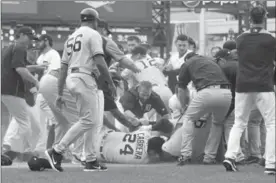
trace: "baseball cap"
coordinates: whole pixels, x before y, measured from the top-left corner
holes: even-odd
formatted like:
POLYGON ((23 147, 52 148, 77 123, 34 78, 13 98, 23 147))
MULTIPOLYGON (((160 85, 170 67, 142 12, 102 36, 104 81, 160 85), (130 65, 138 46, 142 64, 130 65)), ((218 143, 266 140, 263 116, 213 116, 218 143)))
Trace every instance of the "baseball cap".
POLYGON ((112 32, 110 31, 108 23, 104 20, 102 19, 98 19, 98 27, 100 28, 104 28, 107 32, 107 34, 112 34, 112 32))
POLYGON ((223 58, 227 57, 230 53, 231 52, 227 49, 223 49, 221 50, 220 50, 216 53, 215 58, 223 58))
POLYGON ((33 156, 28 162, 29 163, 27 163, 30 169, 30 170, 35 171, 43 171, 45 169, 51 169, 51 166, 48 160, 43 158, 38 158, 37 156, 33 156))
POLYGON ((232 50, 236 49, 236 42, 232 40, 230 40, 226 41, 223 45, 223 49, 227 49, 231 51, 232 50))
POLYGON ((99 13, 97 12, 98 11, 92 8, 86 8, 84 9, 80 12, 81 20, 82 22, 86 22, 95 20, 99 19, 99 13))
POLYGON ((51 36, 47 34, 45 34, 41 35, 38 39, 40 41, 48 41, 51 46, 53 42, 53 40, 51 36))
POLYGON ((17 35, 21 34, 21 33, 26 35, 32 40, 38 40, 38 39, 35 35, 33 31, 30 27, 22 27, 18 29, 17 34, 17 35))

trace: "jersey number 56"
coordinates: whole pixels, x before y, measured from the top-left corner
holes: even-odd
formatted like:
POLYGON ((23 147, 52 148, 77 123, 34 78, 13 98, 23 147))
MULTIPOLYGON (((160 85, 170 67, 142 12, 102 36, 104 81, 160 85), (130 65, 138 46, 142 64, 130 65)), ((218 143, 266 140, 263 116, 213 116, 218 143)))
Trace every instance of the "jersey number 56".
MULTIPOLYGON (((120 149, 120 155, 131 155, 135 152, 134 151, 130 144, 126 144, 124 148, 125 149, 120 149)), ((124 142, 134 143, 136 140, 136 134, 126 134, 123 139, 123 143, 124 142)))
POLYGON ((77 52, 81 50, 81 40, 80 40, 83 35, 81 34, 77 35, 76 37, 72 37, 68 39, 67 44, 67 52, 68 56, 70 56, 72 52, 73 50, 73 52, 77 52))

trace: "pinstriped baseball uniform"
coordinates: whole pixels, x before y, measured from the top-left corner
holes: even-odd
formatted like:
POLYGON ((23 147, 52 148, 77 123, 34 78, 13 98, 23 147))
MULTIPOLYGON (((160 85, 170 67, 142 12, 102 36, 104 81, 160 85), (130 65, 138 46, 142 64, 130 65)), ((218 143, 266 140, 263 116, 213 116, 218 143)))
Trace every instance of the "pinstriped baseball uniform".
POLYGON ((64 50, 62 60, 62 64, 68 64, 68 75, 66 81, 66 85, 72 96, 75 97, 80 119, 77 123, 72 126, 62 139, 61 142, 54 148, 58 152, 62 152, 82 134, 84 134, 84 149, 87 163, 96 160, 96 144, 103 121, 104 103, 103 92, 98 89, 95 79, 91 75, 87 74, 89 72, 91 73, 96 67, 93 57, 99 54, 103 55, 102 39, 99 33, 91 28, 86 26, 82 26, 69 37, 64 46, 64 50), (79 73, 73 73, 70 71, 74 68, 79 68, 79 73))

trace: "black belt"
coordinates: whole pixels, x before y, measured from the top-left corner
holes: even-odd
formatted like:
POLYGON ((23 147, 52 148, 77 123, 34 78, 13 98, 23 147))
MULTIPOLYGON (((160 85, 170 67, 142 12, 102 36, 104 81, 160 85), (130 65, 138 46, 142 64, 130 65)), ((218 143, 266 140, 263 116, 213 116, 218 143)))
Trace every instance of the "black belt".
POLYGON ((59 78, 60 72, 59 70, 52 70, 48 72, 50 73, 49 74, 57 78, 59 78))
POLYGON ((166 84, 164 85, 152 84, 152 86, 163 86, 168 87, 168 85, 166 84))
POLYGON ((213 85, 207 86, 203 88, 198 90, 199 91, 205 89, 210 89, 214 88, 219 89, 229 89, 232 87, 228 84, 222 84, 220 85, 213 85))
POLYGON ((95 73, 93 72, 88 72, 85 70, 83 70, 79 68, 72 68, 71 71, 71 73, 81 73, 89 75, 96 79, 97 77, 95 73))

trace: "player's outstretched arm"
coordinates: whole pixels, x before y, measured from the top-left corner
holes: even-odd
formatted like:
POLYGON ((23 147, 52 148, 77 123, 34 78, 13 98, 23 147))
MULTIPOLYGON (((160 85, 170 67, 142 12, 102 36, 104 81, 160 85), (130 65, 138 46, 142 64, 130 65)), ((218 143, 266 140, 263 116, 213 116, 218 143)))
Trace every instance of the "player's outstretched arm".
POLYGON ((137 130, 137 126, 136 126, 129 121, 126 116, 117 109, 112 109, 114 110, 110 110, 110 111, 115 118, 122 124, 128 128, 129 128, 130 131, 134 131, 136 128, 137 130))
POLYGON ((134 72, 135 73, 140 72, 140 68, 139 70, 136 65, 135 65, 133 61, 126 57, 123 52, 119 49, 116 43, 111 39, 107 39, 106 50, 111 56, 115 61, 119 62, 121 67, 126 68, 134 72))
POLYGON ((110 87, 110 89, 113 95, 116 96, 116 88, 109 73, 109 71, 106 63, 103 56, 104 55, 98 54, 93 57, 93 58, 101 74, 103 81, 99 81, 102 82, 104 85, 106 81, 110 87))
POLYGON ((60 74, 58 82, 58 95, 61 96, 63 95, 63 91, 67 75, 68 67, 68 65, 64 63, 61 63, 60 74))
POLYGON ((103 123, 107 128, 108 128, 115 131, 121 131, 117 129, 108 119, 104 114, 103 123))

